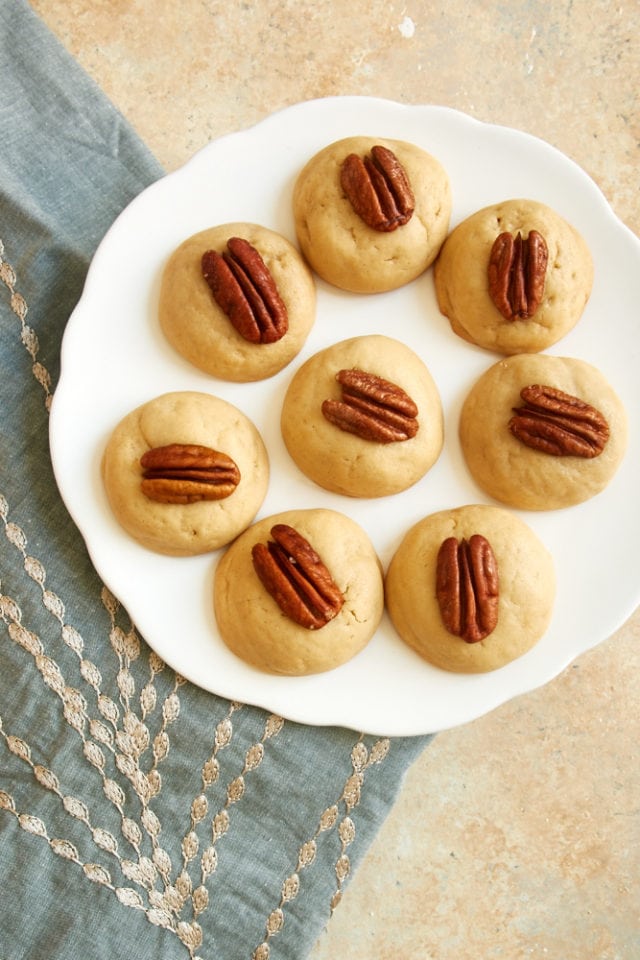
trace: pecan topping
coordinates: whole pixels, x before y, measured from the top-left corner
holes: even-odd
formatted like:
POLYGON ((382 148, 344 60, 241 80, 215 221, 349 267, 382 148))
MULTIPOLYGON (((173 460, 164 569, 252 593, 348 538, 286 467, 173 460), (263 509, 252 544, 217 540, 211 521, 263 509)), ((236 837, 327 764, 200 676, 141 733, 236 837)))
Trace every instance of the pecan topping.
POLYGON ((488 268, 489 293, 496 307, 507 320, 528 319, 534 315, 539 306, 543 296, 548 257, 547 246, 542 234, 532 229, 525 241, 519 231, 515 238, 508 232, 501 233, 495 240, 491 251, 488 268))
POLYGON ((528 446, 554 456, 573 456, 585 458, 594 458, 600 454, 608 441, 610 430, 606 418, 595 408, 586 402, 553 387, 535 384, 524 387, 519 394, 525 403, 522 407, 514 408, 514 415, 509 422, 509 428, 515 437, 528 446))
POLYGON ((240 480, 240 472, 234 461, 227 455, 202 445, 173 443, 148 450, 139 460, 144 473, 141 483, 142 491, 149 499, 164 503, 186 504, 204 500, 221 500, 232 494, 240 480))
POLYGON ((357 435, 366 440, 382 443, 403 441, 414 437, 420 427, 416 418, 418 411, 417 406, 401 387, 373 374, 356 369, 338 371, 335 379, 342 385, 342 397, 341 401, 328 399, 322 403, 322 413, 328 421, 343 430, 357 435))
POLYGON ((275 524, 271 529, 272 542, 256 543, 252 549, 252 559, 255 570, 265 589, 275 600, 282 611, 297 624, 311 630, 323 627, 338 614, 344 604, 344 598, 324 563, 308 541, 291 526, 284 524, 275 524))
POLYGON ((469 643, 479 642, 493 632, 498 621, 499 582, 497 563, 492 547, 486 538, 478 533, 468 539, 459 540, 453 536, 444 540, 438 552, 436 572, 436 594, 443 622, 448 631, 469 643))
POLYGON ((354 210, 367 225, 380 232, 390 232, 407 223, 413 214, 415 206, 414 195, 406 171, 393 152, 382 145, 375 145, 371 151, 371 155, 361 158, 356 154, 349 154, 341 164, 340 179, 341 185, 354 210))
POLYGON ((282 338, 288 329, 288 317, 287 310, 271 274, 258 251, 245 239, 233 237, 227 241, 227 250, 221 254, 214 250, 207 250, 202 257, 202 273, 210 288, 217 303, 243 338, 252 343, 273 343, 282 338))

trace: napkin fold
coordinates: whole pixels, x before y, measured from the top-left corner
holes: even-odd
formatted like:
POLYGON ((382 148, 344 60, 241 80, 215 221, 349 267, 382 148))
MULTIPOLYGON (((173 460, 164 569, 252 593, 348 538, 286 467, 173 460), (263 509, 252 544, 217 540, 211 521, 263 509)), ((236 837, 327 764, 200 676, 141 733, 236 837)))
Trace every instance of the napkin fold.
POLYGON ((70 960, 77 957, 182 960, 300 960, 308 954, 394 801, 406 770, 431 737, 383 738, 339 728, 308 727, 208 693, 183 680, 150 650, 123 608, 100 581, 56 489, 48 448, 48 410, 58 377, 63 328, 80 295, 90 260, 107 228, 130 200, 164 172, 123 118, 23 0, 2 0, 0 7, 0 431, 0 956, 5 960, 70 960))

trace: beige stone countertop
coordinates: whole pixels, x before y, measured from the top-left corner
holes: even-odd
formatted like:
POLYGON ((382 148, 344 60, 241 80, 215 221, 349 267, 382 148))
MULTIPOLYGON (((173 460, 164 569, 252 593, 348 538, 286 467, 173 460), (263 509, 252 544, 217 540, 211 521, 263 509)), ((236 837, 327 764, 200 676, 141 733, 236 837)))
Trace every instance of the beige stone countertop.
MULTIPOLYGON (((32 6, 125 115, 167 170, 176 168, 210 140, 253 124, 273 111, 302 100, 333 95, 357 94, 454 107, 478 119, 524 130, 549 142, 581 165, 599 185, 621 221, 640 235, 640 5, 637 0, 591 0, 433 3, 366 0, 245 0, 237 4, 206 0, 33 0, 32 6)), ((440 734, 409 771, 396 804, 311 955, 316 960, 638 960, 640 948, 640 611, 613 636, 569 665, 554 681, 464 726, 440 734)), ((602 536, 621 536, 624 531, 604 530, 602 536)))

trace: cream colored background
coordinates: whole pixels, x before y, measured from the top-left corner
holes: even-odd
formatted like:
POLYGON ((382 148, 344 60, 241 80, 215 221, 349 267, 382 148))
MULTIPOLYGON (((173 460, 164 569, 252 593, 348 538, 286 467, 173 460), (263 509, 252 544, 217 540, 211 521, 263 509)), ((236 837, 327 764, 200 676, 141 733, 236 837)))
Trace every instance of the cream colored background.
MULTIPOLYGON (((33 7, 118 106, 168 171, 211 139, 253 124, 274 110, 304 99, 346 93, 452 106, 482 120, 512 126, 544 138, 578 162, 598 183, 620 218, 639 235, 640 135, 640 3, 593 0, 429 3, 370 0, 244 0, 238 3, 198 0, 31 0, 33 7)), ((314 951, 313 960, 638 960, 640 954, 640 611, 616 635, 582 657, 545 688, 511 702, 481 720, 440 735, 409 772, 396 805, 314 951)))

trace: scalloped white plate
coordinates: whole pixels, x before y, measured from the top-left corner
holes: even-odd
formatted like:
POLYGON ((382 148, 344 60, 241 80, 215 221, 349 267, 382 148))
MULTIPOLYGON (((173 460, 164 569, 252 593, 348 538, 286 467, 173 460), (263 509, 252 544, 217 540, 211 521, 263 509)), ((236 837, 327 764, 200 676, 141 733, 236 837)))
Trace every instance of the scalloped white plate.
POLYGON ((84 537, 98 573, 126 608, 152 649, 185 677, 215 694, 264 707, 293 720, 388 735, 423 734, 473 720, 515 696, 546 683, 579 655, 613 633, 640 603, 640 581, 636 551, 640 536, 640 512, 636 506, 640 475, 640 340, 636 315, 640 294, 640 242, 614 215, 600 191, 580 168, 548 144, 518 131, 486 124, 447 108, 405 105, 378 99, 346 96, 305 102, 276 113, 254 127, 210 143, 181 168, 143 191, 114 222, 94 257, 82 296, 69 322, 63 342, 61 375, 51 411, 50 436, 55 475, 64 501, 84 537), (401 642, 386 617, 369 647, 348 664, 329 673, 305 678, 271 677, 250 668, 229 652, 219 637, 212 610, 211 594, 216 555, 174 560, 138 547, 115 523, 105 499, 99 468, 104 444, 115 424, 135 406, 167 390, 195 389, 223 396, 253 418, 269 449, 273 478, 260 517, 293 507, 328 506, 350 515, 367 530, 385 567, 407 528, 428 512, 473 502, 488 502, 467 474, 456 437, 459 408, 469 387, 497 357, 456 338, 437 309, 431 271, 399 291, 370 297, 344 294, 319 281, 317 321, 302 353, 277 377, 252 385, 227 384, 189 367, 164 340, 156 319, 159 281, 167 256, 188 235, 219 222, 246 220, 261 223, 295 240, 291 209, 292 183, 303 164, 326 143, 354 134, 404 139, 418 144, 439 159, 450 176, 454 200, 452 226, 483 205, 523 195, 549 204, 581 230, 591 249, 596 267, 593 294, 577 327, 549 353, 582 358, 598 366, 620 394, 630 417, 630 445, 622 466, 607 490, 585 504, 556 512, 521 514, 555 556, 559 592, 548 633, 528 654, 496 672, 475 676, 449 674, 429 666, 401 642), (287 455, 279 434, 279 406, 294 369, 314 352, 341 338, 375 331, 406 341, 426 362, 440 389, 446 420, 445 448, 436 466, 411 491, 383 500, 356 500, 326 493, 302 476, 287 455))

